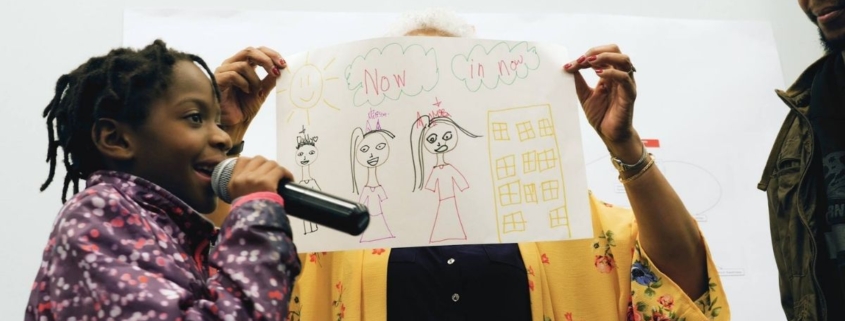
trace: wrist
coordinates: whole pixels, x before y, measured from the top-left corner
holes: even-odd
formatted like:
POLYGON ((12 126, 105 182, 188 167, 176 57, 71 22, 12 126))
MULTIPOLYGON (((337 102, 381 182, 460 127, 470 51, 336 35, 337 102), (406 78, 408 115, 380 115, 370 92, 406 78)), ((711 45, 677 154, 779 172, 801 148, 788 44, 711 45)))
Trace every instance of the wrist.
POLYGON ((232 148, 228 151, 227 152, 227 156, 232 157, 237 157, 242 153, 245 143, 246 142, 242 140, 240 143, 234 144, 232 148))
POLYGON ((642 159, 645 152, 644 146, 638 135, 634 134, 629 138, 625 140, 616 142, 607 142, 606 146, 612 157, 617 158, 624 163, 629 164, 633 164, 642 159))
POLYGON ((244 138, 246 129, 246 125, 243 123, 223 127, 224 130, 230 137, 232 144, 232 148, 228 154, 229 156, 240 154, 240 152, 243 148, 244 138))
POLYGON ((233 142, 237 142, 243 139, 248 128, 251 122, 244 120, 236 123, 228 123, 228 124, 224 122, 221 127, 227 134, 229 134, 233 142))

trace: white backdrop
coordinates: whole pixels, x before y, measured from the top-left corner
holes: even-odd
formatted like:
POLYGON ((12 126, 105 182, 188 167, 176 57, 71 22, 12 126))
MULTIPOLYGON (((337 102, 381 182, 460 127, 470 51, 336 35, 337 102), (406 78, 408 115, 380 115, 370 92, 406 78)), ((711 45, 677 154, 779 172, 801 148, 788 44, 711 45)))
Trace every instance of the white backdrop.
MULTIPOLYGON (((40 112, 52 96, 52 89, 58 76, 77 66, 90 56, 104 53, 109 49, 122 44, 123 9, 128 8, 149 7, 208 8, 258 10, 353 11, 394 12, 448 4, 453 1, 317 0, 300 2, 257 0, 242 0, 235 3, 220 0, 175 2, 162 0, 132 1, 94 0, 79 2, 32 0, 0 3, 0 57, 4 63, 4 76, 0 78, 0 110, 6 125, 0 128, 5 158, 0 164, 5 170, 0 175, 7 183, 0 186, 0 208, 4 208, 4 222, 0 227, 1 253, 0 314, 5 318, 20 320, 51 224, 59 207, 60 184, 55 184, 42 194, 37 190, 47 173, 47 165, 43 163, 46 150, 46 136, 40 112)), ((593 1, 557 1, 527 0, 518 2, 474 0, 450 4, 461 12, 526 13, 594 13, 673 18, 755 20, 771 23, 784 78, 768 80, 788 84, 821 53, 815 29, 800 11, 795 1, 745 0, 682 1, 670 0, 628 1, 623 0, 593 1)), ((749 293, 764 295, 758 302, 730 297, 737 320, 754 319, 781 320, 774 275, 753 274, 742 282, 726 280, 731 287, 749 287, 749 293), (750 288, 749 283, 766 285, 762 288, 750 288), (762 315, 754 315, 752 311, 767 311, 762 315)), ((754 227, 754 231, 767 227, 764 211, 736 211, 733 216, 742 219, 737 225, 754 227)), ((729 156, 749 164, 758 164, 765 155, 735 154, 729 156)), ((353 34, 338 26, 335 34, 350 39, 379 35, 353 34)), ((728 182, 734 189, 754 189, 747 179, 728 182)), ((785 110, 780 104, 772 104, 764 113, 772 112, 777 119, 785 110)), ((762 246, 750 250, 770 258, 771 246, 762 246)), ((690 76, 685 66, 676 66, 678 78, 690 76)), ((759 174, 759 166, 742 166, 741 169, 755 175, 759 174)), ((762 233, 746 235, 750 238, 767 241, 768 236, 762 233)), ((234 48, 257 43, 239 44, 236 37, 227 39, 234 48)), ((759 205, 765 195, 759 193, 748 201, 759 205)), ((693 64, 720 63, 716 60, 689 62, 693 64)), ((774 137, 770 137, 758 143, 769 146, 774 137)), ((675 50, 672 43, 661 43, 665 48, 675 50)), ((745 52, 730 52, 737 57, 745 56, 745 52)), ((304 36, 304 32, 298 30, 290 34, 304 36)), ((589 30, 588 24, 576 30, 589 30)), ((56 176, 61 178, 64 172, 60 169, 56 176)), ((769 129, 778 124, 763 124, 769 129)), ((267 35, 277 37, 291 35, 267 35)))

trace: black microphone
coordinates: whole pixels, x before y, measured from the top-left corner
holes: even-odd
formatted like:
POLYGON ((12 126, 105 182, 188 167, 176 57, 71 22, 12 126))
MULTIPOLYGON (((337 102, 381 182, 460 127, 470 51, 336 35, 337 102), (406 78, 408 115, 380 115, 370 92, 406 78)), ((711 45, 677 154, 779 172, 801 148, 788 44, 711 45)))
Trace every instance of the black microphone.
MULTIPOLYGON (((368 210, 364 205, 346 200, 315 190, 282 180, 279 184, 277 193, 284 199, 285 212, 290 215, 333 229, 353 235, 360 235, 368 226, 370 218, 368 210)), ((216 195, 222 200, 228 203, 233 202, 228 193, 228 184, 232 177, 232 173, 238 158, 228 158, 216 166, 212 174, 212 187, 216 195)))

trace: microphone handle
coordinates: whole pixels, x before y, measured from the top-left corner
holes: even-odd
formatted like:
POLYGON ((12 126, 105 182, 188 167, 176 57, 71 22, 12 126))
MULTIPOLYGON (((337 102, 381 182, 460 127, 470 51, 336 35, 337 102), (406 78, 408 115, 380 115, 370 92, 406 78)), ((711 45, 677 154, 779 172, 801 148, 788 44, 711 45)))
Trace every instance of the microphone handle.
POLYGON ((285 181, 279 183, 278 192, 284 200, 286 214, 352 235, 360 235, 368 226, 370 219, 369 211, 364 205, 341 199, 314 189, 285 181))

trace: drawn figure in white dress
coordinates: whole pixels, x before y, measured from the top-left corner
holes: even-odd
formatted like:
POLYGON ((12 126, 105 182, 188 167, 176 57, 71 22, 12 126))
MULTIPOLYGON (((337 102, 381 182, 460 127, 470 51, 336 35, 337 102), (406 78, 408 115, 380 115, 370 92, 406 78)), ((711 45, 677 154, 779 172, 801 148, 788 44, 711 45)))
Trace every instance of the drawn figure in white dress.
POLYGON ((368 130, 366 133, 359 127, 353 130, 350 147, 350 159, 352 178, 353 192, 360 195, 359 202, 367 207, 371 216, 369 226, 361 236, 360 242, 369 242, 387 239, 395 238, 389 227, 387 217, 383 210, 383 203, 388 197, 383 187, 378 180, 378 167, 382 166, 388 160, 390 153, 389 140, 394 138, 395 134, 383 129, 368 130), (359 165, 367 170, 366 181, 360 189, 356 170, 359 165))
POLYGON ((470 187, 464 175, 453 165, 446 162, 445 155, 454 150, 457 146, 459 134, 462 133, 472 138, 481 137, 470 132, 454 122, 450 116, 430 117, 424 114, 413 123, 411 131, 411 146, 415 177, 414 191, 425 189, 438 194, 438 204, 430 237, 430 244, 448 240, 466 240, 467 238, 456 199, 456 190, 463 191, 470 187), (432 167, 425 167, 426 154, 433 154, 436 158, 436 164, 432 167), (426 175, 426 170, 431 171, 426 175))

